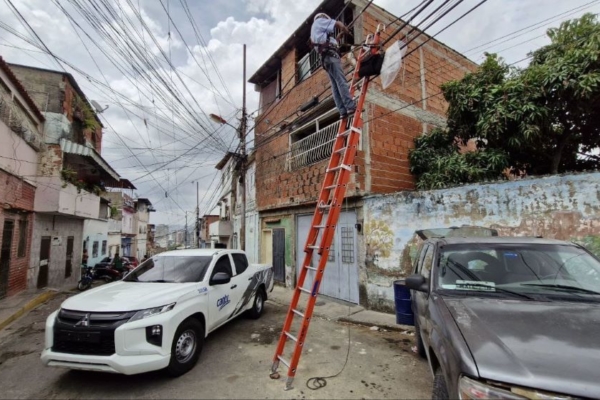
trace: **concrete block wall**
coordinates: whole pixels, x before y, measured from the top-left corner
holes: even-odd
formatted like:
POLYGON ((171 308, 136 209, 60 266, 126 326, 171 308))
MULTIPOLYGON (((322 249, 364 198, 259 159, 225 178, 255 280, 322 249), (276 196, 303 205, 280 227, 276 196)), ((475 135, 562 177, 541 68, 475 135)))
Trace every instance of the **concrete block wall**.
POLYGON ((57 238, 57 244, 51 242, 49 268, 48 287, 60 289, 75 287, 80 277, 80 268, 82 259, 83 237, 83 228, 84 220, 82 219, 36 213, 34 217, 34 227, 33 231, 30 264, 27 276, 28 283, 28 287, 34 289, 37 287, 37 282, 40 263, 40 250, 42 237, 48 236, 52 239, 57 238), (72 264, 72 276, 65 279, 67 240, 69 236, 74 236, 74 242, 72 264))
POLYGON ((600 172, 582 174, 544 177, 504 182, 471 185, 424 192, 405 191, 387 195, 375 196, 364 199, 364 261, 360 267, 365 271, 369 307, 386 310, 393 310, 393 280, 410 275, 420 240, 415 234, 415 230, 468 225, 480 226, 497 229, 501 236, 538 236, 578 242, 600 257, 600 172))

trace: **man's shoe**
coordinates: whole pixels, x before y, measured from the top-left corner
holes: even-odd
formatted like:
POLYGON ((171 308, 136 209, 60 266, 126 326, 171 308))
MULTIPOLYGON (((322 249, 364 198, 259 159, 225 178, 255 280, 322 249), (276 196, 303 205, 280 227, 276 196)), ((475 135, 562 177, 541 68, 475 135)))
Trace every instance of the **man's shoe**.
POLYGON ((346 113, 342 113, 344 114, 340 114, 340 120, 343 120, 347 118, 348 116, 348 114, 346 113))
POLYGON ((348 115, 349 115, 353 116, 356 110, 357 109, 350 109, 352 110, 348 110, 348 115))

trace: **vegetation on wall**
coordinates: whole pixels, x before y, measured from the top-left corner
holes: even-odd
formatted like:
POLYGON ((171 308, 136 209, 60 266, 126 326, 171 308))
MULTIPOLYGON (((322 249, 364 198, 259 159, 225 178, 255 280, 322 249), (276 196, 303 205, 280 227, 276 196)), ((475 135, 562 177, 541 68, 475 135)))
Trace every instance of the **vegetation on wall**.
POLYGON ((94 131, 99 127, 99 125, 96 119, 96 115, 87 102, 79 97, 75 96, 73 104, 75 117, 82 121, 83 127, 84 129, 88 129, 94 131))
POLYGON ((77 189, 78 193, 84 190, 90 193, 93 193, 99 196, 106 190, 102 184, 92 184, 84 181, 78 178, 77 172, 67 166, 61 170, 61 177, 64 182, 63 183, 62 187, 66 188, 68 183, 74 185, 77 189))
POLYGON ((600 168, 600 158, 590 153, 600 146, 600 25, 595 14, 586 14, 580 18, 564 22, 557 28, 549 29, 547 33, 551 43, 530 54, 532 60, 529 66, 523 69, 511 67, 495 55, 489 54, 478 70, 457 81, 448 82, 441 87, 448 106, 446 128, 415 139, 415 149, 410 153, 411 171, 417 178, 417 186, 422 189, 439 188, 455 184, 501 178, 505 167, 535 175, 600 168), (466 143, 474 140, 478 149, 473 152, 461 152, 458 143, 466 143))

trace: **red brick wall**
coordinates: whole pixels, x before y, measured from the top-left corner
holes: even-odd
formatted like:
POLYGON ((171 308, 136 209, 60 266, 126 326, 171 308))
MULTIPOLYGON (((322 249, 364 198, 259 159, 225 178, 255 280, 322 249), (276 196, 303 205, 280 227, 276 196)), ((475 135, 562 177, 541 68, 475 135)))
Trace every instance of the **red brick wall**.
POLYGON ((27 273, 29 265, 33 220, 33 215, 32 213, 34 204, 35 188, 31 185, 13 175, 0 170, 0 201, 5 207, 0 208, 0 244, 6 238, 2 238, 3 232, 4 220, 9 219, 14 221, 14 228, 12 240, 11 255, 8 283, 8 297, 26 289, 27 285, 27 273), (19 221, 28 220, 26 238, 27 236, 25 256, 19 257, 18 252, 18 248, 20 233, 20 226, 19 221))
MULTIPOLYGON (((368 124, 368 143, 363 143, 362 151, 358 152, 356 162, 357 167, 346 196, 369 193, 387 193, 414 188, 414 180, 409 171, 408 153, 413 144, 413 139, 423 133, 424 123, 415 117, 408 117, 405 112, 393 112, 398 108, 380 103, 400 102, 409 103, 413 108, 425 110, 443 122, 447 105, 440 94, 423 101, 423 78, 425 86, 425 97, 439 93, 441 83, 462 77, 466 71, 475 69, 476 65, 459 54, 432 40, 406 58, 402 70, 392 85, 382 92, 378 78, 371 82, 371 91, 377 99, 365 104, 365 121, 373 120, 368 124), (370 154, 370 171, 365 170, 366 149, 370 154)), ((281 124, 286 118, 290 124, 297 118, 296 109, 317 94, 322 101, 331 95, 331 90, 321 93, 330 83, 324 70, 321 68, 304 81, 295 86, 295 78, 282 90, 283 98, 264 110, 256 121, 257 202, 259 210, 309 203, 315 200, 321 187, 328 160, 288 173, 286 162, 289 151, 289 129, 281 130, 281 124)), ((394 17, 374 5, 361 18, 363 36, 374 32, 378 23, 391 21, 394 17)), ((286 84, 295 73, 296 51, 292 51, 282 58, 282 85, 286 84)), ((408 46, 408 52, 416 48, 425 35, 408 46)), ((385 40, 398 24, 389 28, 382 36, 385 40)), ((348 71, 350 67, 346 62, 345 66, 348 71)), ((428 130, 432 125, 425 125, 428 130)))

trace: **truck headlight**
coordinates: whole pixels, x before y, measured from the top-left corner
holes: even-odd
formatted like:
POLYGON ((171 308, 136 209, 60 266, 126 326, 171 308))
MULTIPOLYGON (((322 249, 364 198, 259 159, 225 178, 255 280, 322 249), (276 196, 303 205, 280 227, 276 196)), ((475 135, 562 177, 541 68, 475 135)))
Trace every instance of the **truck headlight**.
POLYGON ((459 379, 459 396, 461 400, 474 399, 496 399, 519 400, 535 399, 544 400, 555 400, 572 399, 570 397, 559 395, 555 395, 548 393, 540 392, 536 390, 513 387, 501 388, 483 383, 464 376, 459 379))
POLYGON ((130 318, 129 322, 131 322, 139 320, 161 314, 169 311, 173 309, 176 303, 171 303, 171 304, 153 308, 138 311, 130 318))

